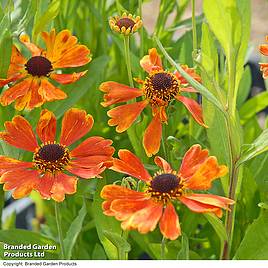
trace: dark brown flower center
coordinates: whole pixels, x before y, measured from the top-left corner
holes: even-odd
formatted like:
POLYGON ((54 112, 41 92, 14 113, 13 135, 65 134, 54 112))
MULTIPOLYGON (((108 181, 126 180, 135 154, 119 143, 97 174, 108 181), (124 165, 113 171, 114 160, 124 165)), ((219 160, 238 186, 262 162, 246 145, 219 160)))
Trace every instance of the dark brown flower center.
POLYGON ((35 76, 41 77, 42 76, 46 76, 53 70, 51 62, 46 58, 42 56, 35 56, 31 58, 30 58, 26 64, 25 63, 25 68, 30 75, 35 76))
POLYGON ((150 74, 145 80, 143 87, 144 95, 149 99, 151 104, 157 106, 164 106, 168 105, 171 100, 178 94, 180 89, 179 86, 179 82, 177 78, 171 73, 163 71, 157 71, 157 72, 150 74))
POLYGON ((35 163, 35 167, 40 170, 44 172, 50 172, 52 173, 56 171, 62 171, 67 164, 69 163, 70 159, 69 150, 65 147, 60 144, 52 143, 48 143, 50 144, 45 144, 40 147, 38 151, 34 154, 33 161, 35 163))
POLYGON ((176 175, 166 173, 168 174, 162 174, 155 177, 151 182, 151 187, 154 192, 164 193, 168 193, 171 191, 176 189, 179 185, 180 180, 176 175))
POLYGON ((127 28, 126 29, 130 28, 131 29, 134 27, 135 23, 132 19, 128 18, 122 18, 118 20, 116 24, 120 29, 123 27, 127 28))

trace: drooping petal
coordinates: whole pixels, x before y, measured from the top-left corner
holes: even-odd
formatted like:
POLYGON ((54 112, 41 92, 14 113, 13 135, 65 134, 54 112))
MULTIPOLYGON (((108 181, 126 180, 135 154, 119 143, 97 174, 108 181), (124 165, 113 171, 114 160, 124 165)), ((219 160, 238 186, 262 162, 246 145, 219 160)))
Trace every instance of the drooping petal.
POLYGON ((156 156, 154 160, 155 164, 159 166, 165 173, 169 173, 172 172, 172 169, 170 165, 167 161, 162 158, 158 156, 156 156))
POLYGON ((113 163, 113 165, 111 169, 117 172, 124 173, 144 181, 150 181, 151 176, 148 172, 144 167, 139 158, 128 150, 119 150, 118 154, 120 159, 118 159, 114 158, 113 163))
POLYGON ((58 202, 62 202, 65 198, 65 194, 73 194, 76 192, 77 186, 77 178, 72 176, 69 176, 63 173, 60 173, 55 176, 55 179, 51 189, 51 198, 56 201, 58 202))
POLYGON ((41 78, 41 84, 39 90, 39 94, 47 101, 61 100, 67 98, 67 97, 66 93, 61 90, 50 83, 47 79, 43 78, 42 80, 41 78))
POLYGON ((210 156, 197 170, 193 175, 193 176, 189 177, 186 182, 189 189, 196 190, 205 190, 210 189, 212 185, 211 186, 212 181, 227 174, 228 170, 227 166, 218 164, 216 157, 212 156, 210 156))
POLYGON ((0 155, 0 176, 4 173, 8 171, 19 169, 24 169, 31 168, 33 164, 31 163, 33 162, 26 162, 22 161, 12 158, 6 156, 0 155))
POLYGON ((90 62, 91 58, 89 57, 90 51, 86 46, 77 44, 77 38, 71 34, 70 30, 63 30, 56 35, 54 28, 50 33, 44 32, 42 33, 42 37, 46 43, 47 49, 47 53, 46 55, 51 62, 52 62, 53 68, 57 68, 76 67, 84 65, 90 62))
POLYGON ((111 146, 113 142, 112 141, 112 140, 105 139, 102 137, 95 136, 87 139, 70 152, 70 155, 75 158, 80 157, 80 158, 90 156, 112 156, 114 152, 115 149, 111 146))
POLYGON ((183 196, 178 199, 191 210, 194 212, 199 213, 209 213, 209 212, 213 213, 219 217, 223 216, 222 215, 222 211, 221 208, 211 205, 201 203, 197 201, 193 200, 190 199, 185 196, 183 196))
POLYGON ((183 96, 177 96, 176 99, 184 104, 187 109, 191 114, 197 123, 201 125, 202 126, 207 128, 207 126, 204 122, 202 113, 202 109, 200 105, 194 100, 190 98, 183 96))
POLYGON ((3 106, 6 106, 10 104, 20 97, 26 95, 32 84, 33 78, 30 77, 30 78, 25 79, 4 91, 2 95, 1 96, 0 101, 3 106))
POLYGON ((50 76, 50 78, 61 84, 68 84, 76 82, 78 80, 82 77, 87 73, 87 69, 86 71, 76 73, 68 74, 60 74, 52 73, 50 76))
POLYGON ((102 190, 100 194, 101 198, 108 200, 127 199, 145 199, 147 198, 143 192, 138 192, 127 188, 122 186, 116 185, 105 185, 102 190))
POLYGON ((198 93, 198 91, 192 87, 181 87, 180 91, 183 92, 194 93, 198 93))
POLYGON ((201 146, 198 144, 194 145, 185 153, 185 154, 183 158, 181 166, 179 172, 183 178, 187 179, 188 178, 192 176, 198 170, 201 164, 202 164, 207 160, 209 153, 207 149, 204 149, 202 150, 201 146))
MULTIPOLYGON (((192 78, 199 82, 201 82, 201 77, 196 73, 194 68, 190 68, 186 65, 182 65, 181 67, 182 67, 184 71, 188 73, 192 78)), ((178 79, 179 79, 180 83, 180 84, 184 85, 189 83, 188 82, 178 71, 175 71, 175 74, 178 79)))
POLYGON ((171 240, 176 240, 181 234, 181 230, 179 220, 179 218, 172 203, 169 203, 164 210, 163 214, 160 220, 160 225, 159 223, 160 230, 164 237, 171 240))
POLYGON ((104 97, 104 102, 101 103, 102 106, 106 107, 111 105, 114 104, 122 102, 126 102, 130 100, 140 96, 143 94, 141 90, 136 88, 132 88, 122 84, 116 82, 110 81, 109 82, 105 82, 100 85, 99 89, 103 92, 105 92, 104 97))
POLYGON ((23 76, 27 73, 25 71, 25 67, 24 65, 27 61, 20 52, 14 44, 12 47, 11 57, 10 60, 10 64, 7 75, 8 78, 11 77, 15 76, 19 74, 22 75, 22 73, 24 73, 23 76))
POLYGON ((262 44, 264 45, 260 45, 259 50, 263 55, 268 56, 268 45, 266 44, 262 44))
POLYGON ((108 201, 104 201, 102 204, 103 214, 107 216, 114 216, 114 212, 113 211, 112 212, 110 208, 112 201, 110 200, 108 201))
POLYGON ((51 190, 53 185, 55 181, 55 176, 51 173, 46 173, 42 176, 40 176, 38 184, 36 187, 36 189, 40 194, 43 199, 50 199, 51 197, 51 190))
POLYGON ((140 233, 144 234, 154 230, 156 227, 161 217, 162 213, 163 206, 162 203, 158 202, 151 201, 146 207, 140 210, 135 213, 129 218, 127 220, 123 221, 121 225, 122 229, 126 230, 137 229, 140 233))
POLYGON ((29 41, 31 40, 30 39, 28 35, 24 34, 20 35, 20 40, 28 49, 32 54, 32 56, 40 56, 42 52, 42 49, 41 49, 37 46, 29 41))
POLYGON ((163 69, 162 64, 161 58, 157 52, 156 48, 150 48, 148 52, 149 54, 144 56, 140 61, 140 64, 143 69, 148 73, 149 73, 155 70, 161 70, 163 69))
POLYGON ((0 183, 4 183, 4 185, 3 189, 6 191, 10 190, 14 190, 12 196, 16 199, 22 198, 30 194, 32 190, 34 190, 35 189, 37 184, 38 184, 39 176, 38 172, 36 170, 16 169, 18 170, 13 170, 6 172, 2 175, 0 179, 0 183))
POLYGON ((50 142, 48 141, 53 142, 55 141, 56 129, 56 118, 54 114, 46 109, 45 109, 41 111, 39 121, 38 120, 36 131, 40 139, 43 143, 50 142))
POLYGON ((140 114, 147 105, 148 104, 147 100, 144 100, 144 101, 127 104, 114 108, 107 112, 108 116, 112 118, 107 123, 111 126, 117 126, 116 131, 120 133, 123 132, 129 128, 140 114))
POLYGON ((161 120, 159 114, 158 114, 154 116, 151 122, 145 131, 143 139, 143 145, 146 153, 148 157, 150 157, 158 152, 160 148, 160 144, 162 133, 162 125, 161 120))
POLYGON ((11 145, 16 147, 22 149, 29 151, 34 152, 38 145, 37 141, 31 126, 27 120, 21 116, 16 116, 11 120, 13 121, 9 121, 5 122, 5 126, 6 130, 5 132, 0 132, 0 138, 11 145))
POLYGON ((76 141, 85 135, 89 132, 93 125, 94 121, 93 117, 91 115, 87 114, 85 110, 75 109, 77 108, 70 108, 64 115, 62 122, 62 128, 61 132, 60 143, 65 145, 68 146, 76 141))

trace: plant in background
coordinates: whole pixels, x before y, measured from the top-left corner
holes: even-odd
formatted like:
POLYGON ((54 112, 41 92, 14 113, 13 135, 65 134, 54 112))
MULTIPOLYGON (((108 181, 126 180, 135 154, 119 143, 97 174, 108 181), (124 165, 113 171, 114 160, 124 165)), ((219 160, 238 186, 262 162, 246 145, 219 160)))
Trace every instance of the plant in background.
POLYGON ((89 56, 90 52, 88 48, 84 45, 77 44, 77 38, 71 34, 69 30, 64 30, 56 34, 55 29, 50 32, 42 32, 42 37, 46 45, 46 50, 43 49, 32 43, 27 35, 21 35, 20 40, 28 49, 32 55, 28 60, 23 56, 15 45, 13 45, 9 68, 7 75, 7 79, 0 79, 0 86, 2 87, 12 82, 12 83, 16 83, 3 92, 0 98, 1 104, 5 106, 10 104, 15 101, 15 109, 20 110, 26 109, 30 110, 36 107, 39 107, 48 101, 52 101, 64 99, 68 96, 63 91, 49 82, 48 77, 61 84, 69 84, 78 80, 88 72, 86 71, 77 73, 67 74, 57 73, 58 69, 82 66, 88 63, 91 59, 89 56))

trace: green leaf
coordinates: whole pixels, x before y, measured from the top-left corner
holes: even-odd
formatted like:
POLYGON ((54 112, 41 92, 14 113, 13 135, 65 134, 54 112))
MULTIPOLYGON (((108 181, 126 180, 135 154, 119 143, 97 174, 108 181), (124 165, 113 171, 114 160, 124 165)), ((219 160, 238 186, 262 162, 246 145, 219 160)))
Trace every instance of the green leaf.
POLYGON ((241 122, 243 124, 248 120, 264 109, 268 106, 268 91, 265 91, 251 98, 246 102, 243 104, 239 111, 241 122))
POLYGON ((267 229, 268 223, 268 212, 267 210, 263 210, 260 216, 249 226, 243 239, 234 257, 234 259, 239 260, 264 260, 268 259, 268 227, 267 229))
POLYGON ((268 150, 268 129, 265 129, 255 140, 253 143, 248 146, 247 147, 247 148, 243 150, 240 158, 237 163, 238 166, 247 161, 268 150))
MULTIPOLYGON (((1 244, 18 245, 22 244, 26 245, 31 244, 33 247, 34 243, 36 245, 44 246, 47 245, 52 246, 56 246, 56 250, 50 249, 38 250, 30 249, 26 251, 33 254, 37 251, 40 252, 44 251, 45 253, 45 259, 57 259, 57 255, 59 252, 59 247, 57 243, 53 240, 49 238, 38 233, 20 229, 11 229, 7 230, 0 230, 0 238, 1 244)), ((3 249, 3 245, 0 245, 0 258, 2 259, 6 259, 3 255, 5 250, 3 249)), ((25 252, 25 250, 10 250, 7 252, 14 253, 18 251, 23 252, 25 252)), ((27 259, 33 258, 35 259, 37 258, 33 256, 28 258, 27 259)), ((16 258, 19 259, 23 259, 21 258, 16 258)))
POLYGON ((102 246, 98 243, 96 243, 93 250, 92 255, 92 260, 106 260, 106 255, 104 250, 102 246))
POLYGON ((187 235, 184 233, 183 232, 181 239, 181 248, 179 252, 178 251, 177 259, 180 260, 189 260, 189 243, 187 235))
POLYGON ((238 108, 242 108, 241 107, 248 97, 250 93, 251 87, 251 83, 252 81, 250 67, 247 65, 245 68, 242 78, 241 78, 238 90, 238 94, 237 103, 238 108))
POLYGON ((82 229, 84 220, 87 214, 87 209, 85 201, 84 200, 83 205, 79 212, 77 217, 75 218, 70 226, 69 230, 68 230, 65 238, 63 242, 64 243, 64 247, 67 261, 68 260, 71 259, 72 255, 72 251, 78 237, 82 229))

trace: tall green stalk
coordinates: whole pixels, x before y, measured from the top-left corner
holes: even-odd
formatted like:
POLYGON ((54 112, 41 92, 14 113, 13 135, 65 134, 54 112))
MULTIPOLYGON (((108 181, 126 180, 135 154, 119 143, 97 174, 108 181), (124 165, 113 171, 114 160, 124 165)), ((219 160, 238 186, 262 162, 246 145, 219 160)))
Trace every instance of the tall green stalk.
POLYGON ((127 36, 124 36, 124 49, 126 64, 128 76, 130 86, 133 87, 134 87, 134 83, 133 82, 131 66, 130 51, 130 46, 129 48, 130 43, 129 41, 130 41, 129 35, 125 35, 127 36))
POLYGON ((55 214, 57 227, 59 240, 60 244, 60 253, 61 259, 65 260, 66 259, 64 245, 63 240, 62 227, 61 222, 61 218, 59 208, 59 203, 55 201, 54 206, 55 204, 55 214))
POLYGON ((2 213, 4 205, 5 200, 4 197, 4 193, 3 188, 4 187, 0 186, 0 229, 2 229, 2 213))

